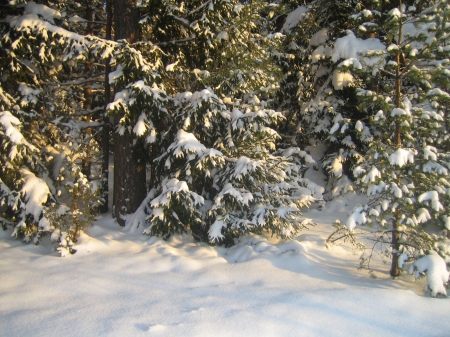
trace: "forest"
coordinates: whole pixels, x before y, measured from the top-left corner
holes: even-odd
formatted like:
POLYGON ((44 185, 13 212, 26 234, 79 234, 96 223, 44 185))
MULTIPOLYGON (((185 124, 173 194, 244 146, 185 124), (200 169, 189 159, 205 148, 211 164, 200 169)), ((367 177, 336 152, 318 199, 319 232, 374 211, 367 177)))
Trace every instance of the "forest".
POLYGON ((327 241, 354 240, 355 229, 368 227, 389 258, 391 277, 398 277, 405 263, 411 264, 411 271, 427 275, 432 295, 445 294, 449 276, 446 267, 450 260, 450 132, 450 6, 447 0, 277 0, 270 1, 206 0, 127 0, 39 1, 11 0, 0 8, 0 223, 4 229, 12 229, 12 236, 34 245, 49 236, 62 256, 75 253, 80 233, 90 227, 97 215, 112 212, 119 226, 168 239, 174 234, 187 233, 195 240, 215 246, 231 247, 244 234, 269 235, 289 240, 315 223, 302 215, 309 206, 328 202, 349 192, 361 195, 361 203, 351 211, 345 223, 336 222, 327 241), (326 173, 326 186, 320 186, 304 174, 311 165, 326 173), (321 160, 314 160, 310 153, 320 146, 325 149, 321 160), (109 179, 110 160, 114 166, 113 180, 109 179), (113 186, 112 195, 108 195, 108 186, 113 186))

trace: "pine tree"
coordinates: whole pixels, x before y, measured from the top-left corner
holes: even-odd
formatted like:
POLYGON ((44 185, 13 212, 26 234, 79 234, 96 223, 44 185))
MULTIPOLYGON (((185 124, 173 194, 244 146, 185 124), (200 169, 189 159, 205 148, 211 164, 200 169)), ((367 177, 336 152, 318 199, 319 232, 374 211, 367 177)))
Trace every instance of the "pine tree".
MULTIPOLYGON (((162 79, 169 78, 166 88, 169 93, 169 123, 163 132, 147 130, 144 136, 152 140, 160 136, 162 146, 156 160, 154 188, 128 223, 128 227, 135 228, 143 223, 146 215, 151 224, 146 233, 168 235, 190 229, 196 239, 217 243, 233 244, 233 238, 250 231, 259 232, 266 229, 284 237, 291 237, 307 223, 300 216, 300 209, 314 200, 311 194, 302 194, 303 187, 314 185, 302 178, 302 160, 313 160, 304 152, 298 149, 274 150, 278 136, 271 126, 283 120, 281 114, 271 110, 280 73, 273 57, 281 57, 277 49, 281 35, 269 31, 267 17, 260 15, 276 5, 260 1, 245 5, 235 1, 173 3, 167 13, 156 2, 149 1, 149 21, 156 26, 142 27, 150 38, 157 37, 155 44, 169 56, 162 79)), ((152 125, 165 125, 150 118, 146 120, 152 125)))
MULTIPOLYGON (((149 233, 166 235, 190 229, 196 238, 214 243, 233 244, 233 238, 250 231, 268 230, 277 235, 291 237, 308 223, 301 215, 301 208, 321 197, 321 189, 302 177, 304 161, 311 162, 312 158, 299 148, 276 149, 277 134, 274 128, 284 117, 273 109, 281 73, 278 63, 285 57, 279 50, 282 35, 273 31, 273 17, 278 5, 263 1, 243 4, 237 1, 182 2, 172 1, 169 7, 166 2, 140 2, 142 14, 152 16, 153 20, 141 20, 142 40, 138 40, 137 7, 125 7, 132 13, 130 31, 123 32, 120 18, 116 22, 116 38, 127 38, 115 42, 90 34, 90 22, 69 13, 82 13, 91 19, 90 6, 77 8, 76 3, 59 3, 59 10, 30 2, 23 6, 3 23, 2 49, 3 57, 1 136, 3 148, 2 201, 6 203, 2 223, 16 227, 15 234, 39 241, 40 234, 49 234, 61 244, 61 252, 71 251, 79 230, 92 219, 90 211, 96 206, 95 194, 90 193, 87 165, 100 150, 100 143, 91 142, 102 132, 97 128, 104 119, 102 112, 103 100, 94 106, 93 88, 103 93, 103 82, 99 64, 110 63, 112 71, 108 75, 108 83, 115 86, 115 97, 107 107, 108 115, 116 117, 116 156, 124 165, 116 163, 116 189, 129 189, 115 200, 117 219, 135 210, 133 204, 143 201, 134 214, 125 217, 129 228, 143 225, 146 217, 150 224, 149 233), (142 171, 151 162, 151 193, 140 197, 129 180, 119 169, 133 165, 142 171)), ((139 177, 140 188, 145 191, 144 179, 139 177)), ((118 1, 115 9, 117 15, 123 3, 118 1)))
POLYGON ((352 190, 350 168, 352 163, 357 162, 363 147, 361 141, 353 131, 351 126, 363 116, 357 107, 355 90, 350 86, 336 82, 335 77, 337 63, 333 56, 336 40, 345 35, 346 29, 353 27, 348 17, 362 6, 359 1, 314 1, 307 5, 296 9, 287 18, 284 29, 288 34, 288 47, 295 56, 292 61, 294 71, 291 76, 287 77, 284 85, 292 90, 283 90, 284 95, 289 94, 286 116, 292 116, 291 129, 291 135, 295 126, 296 142, 305 146, 325 144, 327 149, 325 156, 322 160, 322 165, 329 178, 328 188, 330 192, 327 197, 333 197, 352 190))
POLYGON ((433 5, 418 13, 416 6, 405 6, 400 2, 399 6, 385 11, 380 8, 366 9, 353 17, 360 24, 355 34, 351 33, 342 39, 356 43, 359 35, 365 35, 369 32, 381 42, 383 46, 359 53, 359 57, 345 60, 338 65, 340 76, 352 75, 359 99, 359 108, 370 116, 368 120, 356 122, 355 128, 358 133, 367 132, 366 141, 368 150, 364 155, 360 164, 355 166, 353 172, 357 179, 358 190, 367 194, 369 201, 366 205, 356 208, 347 221, 347 227, 351 230, 358 224, 369 223, 380 227, 380 243, 390 245, 392 261, 390 274, 397 277, 403 264, 408 259, 416 259, 433 250, 445 258, 449 255, 448 244, 445 235, 448 224, 448 153, 446 129, 446 107, 449 95, 447 91, 449 64, 446 51, 448 36, 448 1, 436 1, 433 5))
POLYGON ((92 222, 95 211, 102 199, 95 188, 99 174, 87 177, 84 163, 86 158, 94 159, 99 149, 98 137, 100 124, 96 119, 103 119, 101 96, 96 93, 102 91, 102 73, 98 65, 86 66, 111 52, 113 46, 103 43, 96 36, 86 37, 77 33, 86 34, 86 20, 74 14, 73 3, 60 3, 58 9, 30 2, 6 7, 11 15, 2 22, 2 79, 1 83, 2 101, 1 123, 2 167, 0 175, 2 187, 2 223, 16 227, 13 235, 38 243, 42 235, 51 234, 53 240, 59 242, 61 253, 70 252, 80 230, 92 222), (91 90, 89 106, 84 93, 91 90))

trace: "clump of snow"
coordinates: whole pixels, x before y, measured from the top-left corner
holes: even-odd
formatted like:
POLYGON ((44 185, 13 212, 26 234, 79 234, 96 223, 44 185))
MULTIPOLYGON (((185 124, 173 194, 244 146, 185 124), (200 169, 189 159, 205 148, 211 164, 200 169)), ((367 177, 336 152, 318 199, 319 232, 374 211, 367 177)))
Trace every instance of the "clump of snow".
POLYGON ((250 172, 255 171, 262 167, 263 165, 263 161, 259 160, 253 160, 245 156, 241 156, 237 161, 235 166, 234 168, 234 172, 231 176, 239 180, 250 172))
POLYGON ((332 51, 334 50, 331 48, 333 47, 320 45, 320 46, 315 49, 312 53, 311 55, 312 61, 312 63, 317 63, 319 60, 327 58, 332 56, 332 51))
POLYGON ((308 11, 308 8, 304 6, 299 6, 293 11, 289 13, 281 30, 283 32, 288 33, 292 32, 290 31, 297 26, 305 16, 308 11))
POLYGON ((362 132, 364 128, 364 126, 363 122, 362 122, 359 120, 358 120, 355 125, 355 130, 356 130, 360 132, 362 132))
MULTIPOLYGON (((1 112, 0 113, 0 125, 2 125, 5 130, 5 135, 9 138, 11 142, 17 145, 22 143, 23 137, 21 133, 16 127, 21 125, 21 123, 19 119, 18 119, 14 116, 8 111, 3 111, 1 112)), ((10 158, 13 159, 15 158, 10 158)))
POLYGON ((60 19, 63 17, 61 13, 59 11, 55 10, 43 5, 34 3, 35 2, 28 2, 25 7, 24 14, 33 14, 37 15, 41 17, 45 20, 50 22, 50 23, 54 24, 54 20, 55 18, 60 19))
POLYGON ((166 66, 165 69, 168 72, 172 72, 174 71, 176 66, 178 65, 179 61, 178 59, 177 61, 166 66))
MULTIPOLYGON (((378 39, 374 38, 365 39, 358 38, 349 30, 347 36, 337 39, 332 53, 332 61, 336 62, 341 59, 348 59, 352 58, 361 59, 361 54, 368 51, 381 51, 386 49, 385 45, 378 39)), ((365 57, 364 62, 372 64, 378 63, 378 58, 368 59, 370 58, 365 57)))
POLYGON ((183 153, 195 153, 200 156, 207 152, 212 156, 222 156, 221 152, 213 149, 209 150, 202 144, 201 144, 193 134, 185 131, 181 129, 178 132, 177 136, 176 141, 169 146, 168 151, 173 150, 173 153, 176 157, 183 156, 183 153))
POLYGON ((439 202, 439 195, 437 191, 429 191, 422 194, 418 197, 418 201, 420 202, 431 201, 432 208, 437 212, 444 210, 444 209, 443 205, 439 202))
POLYGON ((408 260, 409 257, 407 252, 403 252, 398 258, 398 266, 401 270, 405 264, 408 260))
POLYGON ((328 40, 328 29, 326 28, 324 28, 315 33, 311 38, 309 42, 310 45, 315 47, 320 45, 324 43, 328 40))
POLYGON ((445 287, 449 280, 450 275, 447 269, 446 264, 443 258, 439 256, 436 252, 432 251, 428 255, 421 258, 416 261, 410 266, 409 273, 412 274, 415 272, 415 277, 418 278, 422 275, 425 274, 427 278, 427 287, 431 292, 431 296, 435 297, 439 294, 447 295, 446 288, 445 287))
POLYGON ((138 228, 143 228, 146 221, 147 215, 146 211, 148 207, 149 202, 155 197, 155 192, 156 192, 153 188, 147 195, 146 197, 138 208, 133 214, 124 216, 125 218, 125 229, 131 232, 133 232, 138 228))
POLYGON ((398 116, 400 116, 411 115, 407 113, 404 109, 398 108, 394 108, 391 113, 392 118, 393 117, 398 116))
POLYGON ((330 167, 330 173, 335 177, 341 177, 343 173, 343 167, 342 162, 340 158, 335 158, 331 164, 330 167))
POLYGON ((399 148, 393 153, 389 156, 389 161, 391 165, 397 165, 401 167, 408 163, 414 163, 414 154, 410 151, 405 149, 399 148))
POLYGON ((340 90, 350 85, 354 82, 354 78, 350 72, 345 72, 336 70, 333 74, 332 81, 333 86, 336 90, 340 90))
POLYGON ((25 184, 22 186, 21 193, 25 198, 26 204, 26 212, 32 215, 35 221, 39 221, 39 219, 43 209, 43 204, 47 201, 50 191, 48 186, 45 181, 37 177, 30 171, 22 167, 21 171, 25 184))
MULTIPOLYGON (((119 78, 123 76, 123 67, 119 64, 116 69, 115 71, 110 72, 108 76, 109 82, 110 84, 114 84, 119 78)), ((116 101, 116 98, 115 99, 116 101)))
POLYGON ((37 97, 41 92, 42 91, 38 89, 34 89, 28 86, 24 83, 20 83, 18 89, 22 96, 21 105, 22 106, 28 106, 29 103, 36 104, 38 101, 38 97, 37 97))
POLYGON ((367 215, 362 206, 357 206, 346 220, 346 226, 349 231, 353 231, 357 224, 362 224, 366 223, 367 219, 367 215))
POLYGON ((417 224, 422 223, 424 223, 432 218, 429 212, 426 208, 421 208, 417 210, 416 222, 417 224))
POLYGON ((228 40, 229 36, 227 31, 222 31, 218 33, 216 37, 217 40, 228 40))
POLYGON ((146 116, 145 113, 141 113, 136 124, 133 129, 133 132, 138 136, 142 136, 147 130, 147 125, 148 121, 146 116))

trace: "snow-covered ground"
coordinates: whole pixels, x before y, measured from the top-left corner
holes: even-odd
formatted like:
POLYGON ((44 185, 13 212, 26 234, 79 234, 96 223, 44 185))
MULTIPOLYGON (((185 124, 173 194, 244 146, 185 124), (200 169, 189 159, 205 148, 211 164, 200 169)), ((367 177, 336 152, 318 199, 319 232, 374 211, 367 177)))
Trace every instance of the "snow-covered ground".
POLYGON ((335 218, 345 219, 348 209, 348 198, 328 203, 323 211, 313 209, 304 215, 315 219, 317 225, 288 243, 256 236, 245 237, 233 248, 213 247, 193 241, 188 235, 172 237, 169 241, 124 231, 108 216, 100 217, 78 243, 76 254, 61 258, 53 251, 54 247, 48 240, 38 246, 28 245, 10 237, 12 231, 0 231, 0 336, 196 336, 423 336, 450 336, 450 298, 432 298, 423 290, 427 280, 414 281, 414 277, 406 273, 397 280, 392 280, 388 274, 389 267, 376 260, 373 265, 375 278, 369 276, 368 271, 357 270, 359 253, 342 244, 325 248, 325 240, 332 231, 331 225, 335 218))

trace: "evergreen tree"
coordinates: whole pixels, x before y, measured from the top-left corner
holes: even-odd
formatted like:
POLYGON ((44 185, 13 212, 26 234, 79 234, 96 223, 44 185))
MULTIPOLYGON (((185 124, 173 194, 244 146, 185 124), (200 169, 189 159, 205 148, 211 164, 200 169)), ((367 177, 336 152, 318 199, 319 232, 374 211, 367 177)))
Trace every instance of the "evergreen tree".
POLYGON ((284 57, 278 50, 282 36, 272 30, 277 5, 262 1, 245 4, 235 1, 181 2, 140 2, 142 14, 152 16, 155 20, 141 20, 140 31, 136 26, 137 8, 118 0, 115 10, 118 16, 122 4, 131 17, 125 15, 116 21, 116 42, 102 38, 103 30, 96 32, 93 26, 91 8, 104 9, 92 2, 86 2, 84 7, 71 2, 54 4, 52 8, 32 2, 9 8, 12 14, 2 25, 2 101, 1 130, 3 167, 2 172, 2 223, 16 227, 15 234, 38 241, 41 234, 52 234, 52 238, 61 243, 61 252, 70 251, 80 229, 92 219, 91 211, 96 205, 95 194, 91 194, 93 161, 100 148, 93 140, 101 133, 97 128, 104 119, 102 108, 104 101, 96 102, 96 92, 104 93, 100 64, 110 63, 112 70, 108 75, 108 84, 115 85, 116 95, 106 109, 116 120, 115 156, 124 163, 116 163, 116 188, 125 192, 115 198, 117 219, 126 218, 129 227, 136 227, 149 220, 151 233, 165 235, 190 229, 196 238, 210 242, 232 244, 233 238, 249 231, 269 230, 284 237, 290 237, 307 224, 300 216, 300 209, 321 196, 318 188, 302 177, 302 162, 312 160, 306 153, 295 148, 277 150, 275 144, 278 136, 272 127, 281 121, 282 115, 272 109, 281 72, 275 61, 284 57), (120 175, 120 169, 132 166, 141 173, 148 162, 152 163, 151 176, 152 191, 145 197, 135 193, 137 184, 130 183, 131 175, 145 193, 144 179, 128 170, 120 175), (124 28, 121 19, 129 20, 134 24, 124 28), (133 215, 127 216, 141 200, 141 205, 133 215), (141 31, 144 39, 137 41, 141 31), (80 12, 89 19, 80 18, 80 12))
POLYGON ((359 24, 359 29, 338 41, 343 49, 361 41, 356 35, 372 35, 383 45, 360 53, 357 58, 346 59, 338 65, 339 77, 350 78, 348 74, 352 75, 352 84, 357 87, 359 106, 370 118, 356 122, 355 129, 360 134, 367 133, 366 140, 368 150, 353 170, 359 191, 367 193, 369 201, 366 205, 356 208, 347 221, 347 226, 351 231, 357 223, 369 223, 380 227, 380 243, 390 245, 392 260, 390 274, 397 277, 403 264, 407 259, 416 259, 431 251, 435 251, 445 258, 449 255, 448 243, 445 235, 448 224, 449 187, 448 176, 448 152, 446 128, 447 107, 449 95, 447 86, 449 66, 447 55, 448 32, 448 1, 437 1, 419 13, 416 6, 406 6, 400 2, 398 7, 383 11, 383 7, 374 7, 370 10, 366 9, 353 17, 359 24))
MULTIPOLYGON (((165 88, 172 93, 169 98, 170 123, 163 132, 147 130, 144 136, 151 140, 161 137, 160 153, 156 158, 155 179, 156 183, 139 210, 128 221, 128 227, 135 228, 142 224, 146 215, 151 224, 148 233, 168 235, 190 229, 196 238, 215 243, 233 244, 233 238, 250 231, 259 232, 266 229, 284 237, 290 237, 306 224, 300 216, 300 208, 314 200, 310 191, 304 195, 304 186, 314 185, 302 178, 302 160, 313 160, 304 152, 297 149, 275 150, 275 142, 279 135, 270 127, 281 121, 282 115, 272 110, 274 93, 278 86, 279 71, 273 59, 281 55, 276 51, 281 35, 269 30, 270 21, 262 14, 277 6, 263 1, 256 1, 251 4, 243 4, 236 1, 219 1, 180 3, 173 2, 168 11, 150 1, 147 8, 148 12, 156 15, 155 20, 149 19, 155 26, 142 28, 150 36, 158 36, 157 46, 169 57, 162 78, 172 79, 165 88), (169 59, 175 55, 177 59, 169 59)), ((155 121, 147 117, 151 125, 165 125, 155 121)))
POLYGON ((2 76, 1 87, 2 97, 0 122, 2 151, 2 168, 0 174, 1 183, 2 223, 16 227, 13 235, 38 243, 42 235, 52 233, 52 239, 60 243, 61 253, 71 250, 80 230, 92 220, 92 215, 99 202, 94 182, 89 181, 83 171, 82 161, 86 156, 86 148, 94 148, 94 134, 85 130, 98 128, 98 123, 91 121, 96 112, 93 107, 87 108, 79 98, 89 81, 94 86, 97 77, 92 73, 90 77, 76 76, 83 69, 73 62, 74 55, 86 59, 91 55, 87 48, 83 56, 79 47, 85 43, 76 33, 69 31, 72 22, 71 17, 63 15, 60 11, 31 2, 7 6, 11 14, 2 22, 2 76))
MULTIPOLYGON (((78 11, 79 3, 58 3, 60 11, 46 6, 30 2, 7 7, 11 14, 2 24, 2 80, 1 84, 2 100, 2 171, 2 223, 16 226, 15 236, 24 236, 26 241, 33 239, 38 242, 41 235, 59 231, 60 235, 51 236, 56 241, 60 241, 62 247, 73 244, 81 227, 89 223, 102 198, 97 196, 97 186, 101 185, 101 174, 92 170, 100 169, 100 165, 92 165, 91 176, 86 176, 86 162, 91 162, 100 152, 101 127, 104 120, 103 81, 104 77, 102 63, 107 62, 115 55, 112 64, 116 69, 110 80, 126 87, 121 80, 121 68, 143 78, 142 73, 150 78, 152 70, 139 53, 125 42, 117 43, 85 33, 90 23, 74 13, 86 13, 85 7, 78 11), (72 217, 72 221, 61 219, 68 214, 72 217), (63 223, 72 228, 59 230, 63 223), (85 91, 91 91, 87 97, 85 91), (63 238, 70 237, 70 242, 63 238)), ((95 7, 101 12, 102 7, 95 7)))
POLYGON ((322 161, 322 165, 329 177, 329 197, 333 197, 342 193, 352 190, 350 165, 357 161, 363 148, 361 141, 353 131, 352 125, 363 116, 357 107, 355 89, 335 80, 337 62, 334 56, 335 43, 337 39, 345 35, 346 29, 353 27, 348 17, 361 7, 361 2, 352 0, 326 1, 311 1, 305 7, 299 7, 290 13, 283 28, 288 33, 287 46, 295 56, 290 63, 295 71, 291 75, 287 76, 283 85, 286 90, 282 90, 283 100, 287 102, 286 111, 287 116, 292 116, 291 123, 291 130, 285 129, 290 135, 296 134, 296 143, 304 145, 311 145, 326 144, 326 155, 322 161))

